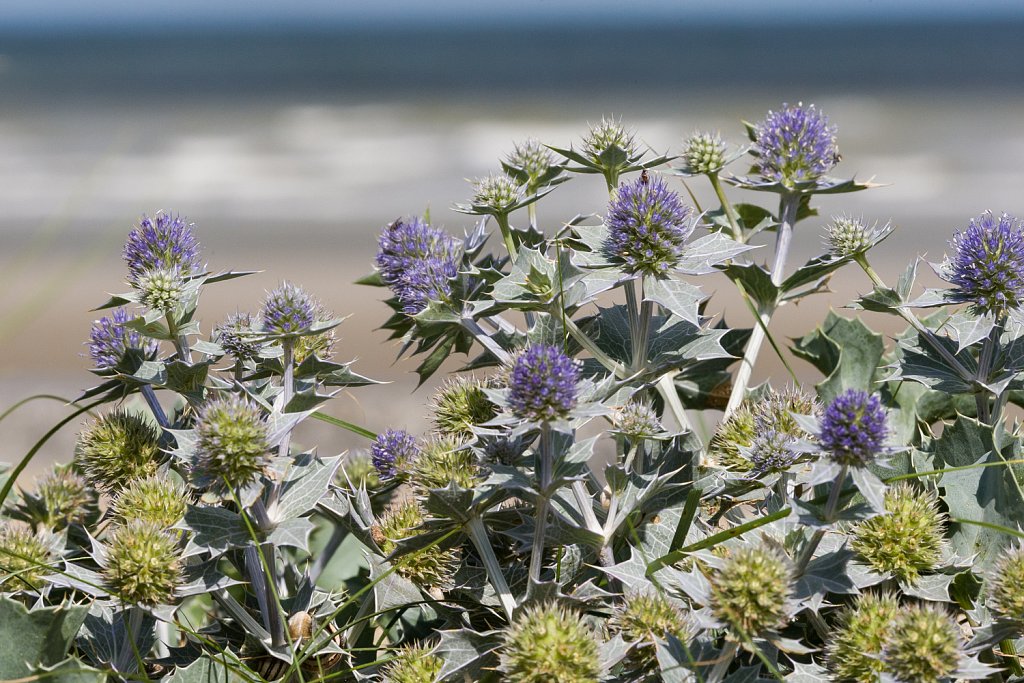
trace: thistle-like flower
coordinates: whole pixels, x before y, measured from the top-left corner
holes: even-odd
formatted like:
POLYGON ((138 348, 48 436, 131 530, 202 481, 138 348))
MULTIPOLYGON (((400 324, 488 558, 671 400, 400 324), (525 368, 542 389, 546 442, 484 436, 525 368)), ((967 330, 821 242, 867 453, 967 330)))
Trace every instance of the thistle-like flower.
POLYGON ((757 437, 771 430, 795 439, 804 434, 791 414, 817 414, 820 408, 813 399, 796 390, 791 390, 780 392, 771 389, 756 399, 745 399, 738 408, 719 428, 711 440, 708 451, 710 458, 722 467, 739 472, 751 471, 755 465, 745 452, 749 451, 757 437))
POLYGON ((110 316, 104 316, 94 322, 90 331, 89 354, 96 368, 103 370, 113 369, 119 365, 129 349, 138 349, 147 357, 156 353, 156 345, 151 341, 144 341, 139 333, 130 329, 125 325, 132 319, 124 308, 116 308, 110 316))
POLYGON ((886 413, 878 396, 860 390, 850 389, 834 399, 825 410, 817 437, 821 446, 836 463, 856 467, 863 467, 870 463, 882 450, 888 433, 886 413))
POLYGON ((318 303, 313 297, 300 287, 288 282, 284 282, 277 288, 268 294, 264 302, 261 316, 262 320, 263 331, 274 334, 291 335, 298 333, 312 326, 315 321, 315 313, 318 303))
POLYGON ((869 225, 865 224, 862 219, 848 216, 833 216, 832 222, 826 229, 826 246, 830 254, 836 258, 853 258, 865 252, 875 245, 891 232, 892 226, 888 223, 881 227, 876 223, 869 225))
POLYGON ((921 572, 931 571, 938 566, 945 541, 944 531, 945 515, 939 511, 937 497, 934 493, 916 490, 905 482, 889 487, 884 496, 885 513, 863 521, 854 526, 851 547, 870 568, 879 573, 891 574, 900 580, 913 584, 921 572))
POLYGON ((382 670, 382 683, 435 683, 443 667, 443 660, 431 652, 431 648, 417 644, 404 646, 395 654, 395 658, 382 670))
POLYGON ((155 427, 138 413, 117 410, 103 416, 89 424, 79 435, 76 447, 75 461, 84 475, 95 488, 110 492, 118 490, 133 480, 154 474, 160 461, 159 433, 155 427))
POLYGON ((866 593, 859 596, 855 604, 841 613, 836 628, 832 633, 828 646, 828 665, 838 680, 859 683, 876 683, 885 668, 880 656, 890 639, 896 619, 900 612, 900 603, 893 595, 866 593))
POLYGON ((500 650, 500 669, 511 683, 592 683, 600 678, 601 670, 598 643, 594 634, 582 621, 578 613, 554 602, 525 608, 505 631, 504 642, 500 650))
POLYGON ((262 348, 262 344, 256 341, 252 341, 253 336, 259 334, 259 323, 250 312, 235 312, 229 315, 220 323, 213 328, 213 340, 221 346, 226 352, 239 361, 251 360, 257 356, 262 348))
MULTIPOLYGON (((453 577, 460 563, 460 554, 457 548, 445 548, 435 545, 391 558, 391 562, 398 574, 422 587, 445 589, 451 587, 453 577)), ((396 550, 398 542, 410 537, 422 526, 425 520, 423 511, 418 502, 412 499, 407 499, 393 506, 381 516, 371 530, 374 540, 386 555, 390 555, 396 550)))
POLYGON ((644 673, 657 667, 657 643, 665 641, 669 635, 683 642, 689 639, 690 631, 685 614, 681 607, 659 592, 643 591, 626 594, 621 604, 617 606, 610 621, 614 631, 619 633, 625 641, 631 644, 632 648, 627 658, 627 665, 630 670, 629 680, 643 680, 644 673))
POLYGON ((888 644, 883 654, 885 670, 902 683, 943 683, 949 680, 959 667, 963 652, 963 643, 958 625, 951 615, 933 603, 910 605, 903 607, 890 634, 888 644))
POLYGON ((236 393, 211 399, 202 410, 196 428, 196 449, 193 472, 198 484, 223 493, 242 488, 256 480, 270 463, 268 439, 269 427, 260 408, 236 393))
POLYGON ((662 433, 664 429, 657 414, 649 404, 641 401, 631 400, 621 407, 613 416, 615 431, 631 439, 636 440, 646 438, 651 438, 662 433))
POLYGON ((35 534, 26 528, 3 523, 0 527, 0 588, 6 591, 37 590, 43 585, 42 577, 50 573, 49 566, 54 560, 53 544, 48 534, 35 534))
POLYGON ((484 208, 491 212, 503 214, 508 213, 523 197, 523 187, 513 178, 505 174, 492 174, 472 181, 473 191, 472 206, 484 208))
POLYGON ((181 582, 181 565, 176 539, 158 524, 139 520, 133 520, 124 525, 117 527, 107 540, 106 553, 102 570, 105 586, 111 594, 117 596, 125 603, 152 606, 171 603, 174 599, 174 592, 181 582))
POLYGON ((183 279, 201 273, 203 267, 200 261, 199 245, 193 233, 193 224, 187 223, 185 219, 168 213, 158 212, 154 221, 144 215, 138 226, 132 229, 126 241, 123 251, 123 258, 128 266, 130 282, 134 283, 147 272, 157 270, 177 269, 183 279))
POLYGON ((368 490, 372 490, 380 486, 381 479, 377 470, 374 466, 371 457, 364 453, 351 453, 343 460, 342 469, 338 475, 338 484, 345 488, 351 486, 357 488, 361 486, 368 490))
POLYGON ((1024 547, 1018 545, 1003 554, 997 562, 988 583, 988 591, 989 599, 987 604, 991 610, 1000 616, 1018 621, 1024 621, 1024 547))
POLYGON ((691 173, 708 175, 718 173, 724 166, 726 162, 726 146, 718 133, 696 132, 683 142, 683 157, 686 163, 686 170, 691 173))
POLYGON ((787 603, 792 592, 790 569, 786 560, 774 551, 761 547, 743 547, 733 551, 720 569, 714 571, 710 577, 711 591, 711 609, 715 616, 727 625, 731 631, 741 639, 758 637, 765 633, 782 627, 788 619, 787 603))
POLYGON ((678 194, 668 188, 662 179, 642 174, 637 180, 619 186, 611 203, 605 221, 609 231, 603 247, 609 259, 623 264, 628 272, 663 277, 677 265, 682 255, 685 241, 695 229, 689 220, 690 208, 683 203, 678 194))
POLYGON ((81 524, 96 510, 97 502, 96 492, 89 485, 85 478, 68 467, 58 466, 38 481, 36 493, 30 497, 41 503, 38 518, 32 519, 33 523, 41 524, 49 529, 60 530, 72 524, 81 524))
POLYGON ((458 375, 451 378, 434 395, 431 403, 433 424, 442 435, 468 440, 474 436, 473 428, 494 418, 497 413, 497 408, 489 399, 484 390, 486 383, 476 378, 458 375))
POLYGON ((552 152, 536 139, 530 138, 522 143, 515 143, 513 151, 504 160, 503 165, 510 174, 515 176, 518 181, 527 188, 527 192, 531 194, 536 192, 544 181, 549 178, 555 165, 555 158, 552 152))
POLYGON ((577 366, 559 347, 541 344, 533 344, 517 357, 510 374, 507 401, 512 414, 521 419, 539 422, 552 421, 565 418, 575 406, 577 401, 577 383, 580 375, 577 366))
POLYGON ((758 473, 786 471, 795 461, 800 454, 795 447, 797 442, 795 437, 785 432, 767 427, 764 431, 759 431, 755 437, 749 449, 749 457, 753 470, 758 473))
POLYGON ((613 118, 603 117, 598 125, 592 126, 588 134, 584 137, 583 148, 586 154, 596 163, 603 163, 613 156, 613 161, 629 159, 636 157, 638 152, 635 141, 635 133, 624 128, 621 123, 613 118))
POLYGON ((1012 310, 1018 309, 1024 301, 1024 231, 1016 218, 1004 213, 997 219, 990 211, 972 220, 966 230, 956 232, 950 244, 956 254, 946 262, 944 278, 955 286, 950 295, 956 301, 970 304, 972 311, 980 315, 992 313, 998 318, 1012 310))
POLYGON ((423 446, 418 456, 412 461, 409 474, 409 481, 417 488, 425 492, 434 489, 445 488, 453 484, 465 489, 472 489, 478 482, 480 469, 473 451, 465 447, 462 441, 456 437, 440 436, 427 441, 423 446))
POLYGON ((382 480, 387 480, 396 476, 400 468, 404 471, 411 462, 418 456, 420 451, 415 437, 403 430, 388 429, 379 434, 371 447, 372 463, 382 480))
POLYGON ((764 120, 754 128, 754 152, 757 157, 756 168, 764 179, 790 187, 814 181, 831 170, 837 162, 838 152, 835 136, 836 128, 830 125, 827 117, 812 106, 805 107, 801 104, 794 106, 784 104, 782 110, 769 112, 764 120))
POLYGON ((459 243, 444 231, 429 225, 419 217, 407 221, 400 219, 386 227, 379 238, 376 262, 381 278, 391 289, 406 314, 414 315, 424 310, 430 301, 448 301, 452 294, 452 279, 458 275, 459 243))
MULTIPOLYGON (((293 351, 294 362, 298 365, 308 358, 314 356, 325 360, 331 358, 336 340, 334 328, 314 334, 304 335, 295 340, 293 351)), ((333 318, 333 314, 317 302, 314 312, 314 320, 329 320, 333 318)))
POLYGON ((166 477, 153 476, 133 481, 124 488, 113 501, 111 508, 114 516, 124 523, 134 519, 152 523, 164 529, 171 527, 183 518, 187 507, 185 490, 183 486, 166 477))
POLYGON ((176 267, 150 269, 142 272, 133 280, 133 286, 139 293, 141 303, 151 309, 161 311, 165 313, 173 311, 183 300, 185 284, 180 268, 176 267))

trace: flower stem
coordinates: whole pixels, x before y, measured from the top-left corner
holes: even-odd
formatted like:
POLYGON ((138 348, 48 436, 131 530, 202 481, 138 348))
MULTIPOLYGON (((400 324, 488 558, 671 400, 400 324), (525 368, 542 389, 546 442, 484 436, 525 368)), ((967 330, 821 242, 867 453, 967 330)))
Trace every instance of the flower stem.
POLYGON ((541 429, 540 446, 536 458, 536 465, 538 484, 538 496, 536 508, 535 524, 529 569, 530 589, 540 582, 540 574, 542 565, 544 545, 550 499, 551 472, 553 463, 553 446, 550 425, 545 422, 541 429))
MULTIPOLYGON (((740 405, 745 397, 754 366, 766 336, 766 329, 779 304, 775 303, 767 310, 760 313, 761 323, 753 328, 737 373, 732 390, 723 418, 727 419, 740 405)), ((780 197, 779 222, 774 257, 771 273, 771 280, 774 285, 781 285, 784 279, 785 266, 791 244, 793 230, 801 197, 799 193, 786 193, 780 197)))
MULTIPOLYGON (((826 506, 824 516, 824 521, 830 524, 834 521, 842 489, 849 470, 849 465, 842 465, 839 473, 833 483, 826 506)), ((798 577, 802 575, 825 534, 825 529, 818 529, 802 551, 796 567, 795 576, 798 577)))
POLYGON ((469 520, 466 526, 471 540, 482 560, 489 579, 499 598, 505 611, 507 618, 511 621, 516 607, 516 603, 495 555, 482 520, 479 516, 474 515, 469 520))
MULTIPOLYGON (((944 346, 939 341, 933 331, 924 326, 906 306, 898 306, 893 309, 923 338, 964 381, 972 382, 975 376, 944 346)), ((858 263, 875 286, 880 289, 888 289, 884 282, 870 265, 867 260, 865 254, 861 253, 853 258, 858 263)))
POLYGON ((567 332, 603 366, 610 372, 620 379, 624 379, 630 375, 623 364, 616 361, 609 356, 591 339, 582 331, 570 317, 566 316, 563 321, 567 332))
POLYGON ((743 235, 738 222, 738 218, 732 205, 725 194, 717 172, 715 173, 709 173, 708 177, 719 201, 725 213, 730 225, 734 240, 741 243, 745 242, 743 235))
POLYGON ((738 649, 738 643, 729 640, 724 647, 717 658, 717 662, 712 670, 708 675, 706 679, 706 683, 720 683, 724 677, 734 659, 738 649))
POLYGON ((171 336, 179 359, 184 362, 190 365, 192 361, 187 336, 178 333, 178 327, 172 312, 168 312, 165 317, 168 328, 169 336, 171 336))
POLYGON ((512 264, 517 261, 518 251, 508 218, 508 215, 503 213, 495 213, 494 217, 499 227, 512 264))
POLYGON ((152 413, 155 419, 161 428, 166 429, 169 427, 169 422, 165 412, 159 402, 151 385, 147 384, 142 384, 140 391, 152 413))
POLYGON ((122 616, 126 620, 124 636, 112 667, 119 672, 128 673, 130 665, 138 661, 139 654, 138 649, 138 639, 141 629, 144 612, 136 606, 127 606, 122 616))

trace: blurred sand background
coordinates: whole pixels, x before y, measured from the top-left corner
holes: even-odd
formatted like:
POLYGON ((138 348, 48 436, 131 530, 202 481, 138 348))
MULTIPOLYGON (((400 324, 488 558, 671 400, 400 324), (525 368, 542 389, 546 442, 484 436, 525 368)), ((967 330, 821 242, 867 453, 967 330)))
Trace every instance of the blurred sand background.
MULTIPOLYGON (((236 33, 51 35, 0 34, 0 411, 26 396, 44 392, 72 398, 92 381, 83 352, 94 306, 125 287, 120 251, 124 237, 143 212, 177 211, 194 221, 210 269, 263 270, 257 275, 207 288, 199 312, 205 333, 231 309, 258 309, 265 292, 286 278, 301 284, 339 314, 352 314, 339 330, 338 360, 358 359, 355 369, 390 384, 345 392, 325 412, 374 430, 392 426, 423 432, 430 385, 416 391, 415 360, 394 362, 398 347, 375 329, 388 315, 381 291, 351 284, 371 269, 377 233, 390 220, 430 209, 433 221, 459 233, 473 222, 448 207, 469 197, 468 179, 499 169, 498 160, 526 136, 565 147, 605 114, 620 116, 652 149, 677 153, 682 139, 696 129, 718 130, 733 144, 745 142, 741 120, 756 120, 785 101, 814 102, 838 127, 843 160, 836 174, 886 183, 880 190, 818 199, 822 216, 800 224, 793 264, 820 253, 822 228, 832 213, 849 213, 899 226, 875 257, 877 269, 890 280, 919 252, 939 261, 953 232, 984 209, 1024 214, 1024 88, 1024 49, 1018 39, 1022 24, 953 24, 772 29, 679 26, 579 27, 538 31, 455 26, 393 33, 384 30, 236 33)), ((831 281, 834 292, 782 310, 771 327, 783 339, 809 333, 830 305, 838 308, 869 285, 852 267, 831 281)), ((37 401, 0 422, 0 462, 16 462, 68 409, 57 402, 37 401)), ((607 194, 595 176, 578 176, 540 203, 541 224, 550 228, 578 213, 603 213, 607 194)), ((726 279, 710 278, 701 284, 714 296, 709 311, 724 312, 733 326, 751 322, 726 279)), ((303 437, 329 454, 367 444, 344 432, 316 424, 303 437)), ((52 439, 30 470, 71 457, 76 424, 52 439)), ((767 347, 754 379, 788 379, 767 347)), ((794 368, 808 381, 820 380, 809 366, 793 359, 794 368)), ((701 201, 710 203, 707 188, 698 180, 690 184, 701 201)), ((733 197, 770 203, 771 197, 733 193, 733 197)), ((872 316, 877 328, 894 331, 888 320, 872 316)))

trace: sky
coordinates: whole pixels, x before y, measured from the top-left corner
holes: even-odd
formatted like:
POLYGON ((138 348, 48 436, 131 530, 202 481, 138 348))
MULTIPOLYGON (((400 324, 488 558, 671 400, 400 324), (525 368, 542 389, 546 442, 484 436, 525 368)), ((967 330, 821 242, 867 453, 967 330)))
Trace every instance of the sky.
POLYGON ((347 25, 370 23, 414 24, 506 20, 523 22, 552 21, 678 20, 682 21, 745 22, 828 20, 880 21, 928 17, 934 19, 1024 17, 1024 3, 1019 0, 833 0, 824 3, 819 0, 611 0, 295 0, 146 0, 4 0, 0 5, 0 28, 95 27, 132 26, 157 29, 170 26, 224 24, 239 26, 255 26, 285 23, 321 25, 325 23, 347 25))

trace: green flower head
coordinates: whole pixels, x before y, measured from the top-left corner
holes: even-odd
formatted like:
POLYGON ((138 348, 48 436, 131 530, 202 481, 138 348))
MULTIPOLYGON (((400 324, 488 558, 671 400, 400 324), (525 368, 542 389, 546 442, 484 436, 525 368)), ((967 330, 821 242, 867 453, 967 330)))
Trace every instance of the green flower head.
POLYGON ((432 399, 432 420, 436 428, 442 435, 467 440, 474 438, 473 428, 494 418, 497 413, 497 407, 488 399, 484 390, 486 383, 476 378, 459 375, 448 379, 432 399))
POLYGON ((891 636, 896 619, 900 612, 899 600, 891 595, 879 595, 867 593, 860 596, 855 603, 840 614, 836 629, 832 632, 827 651, 829 668, 835 673, 837 680, 859 683, 876 683, 884 668, 881 655, 891 636))
POLYGON ((916 490, 907 484, 901 483, 889 488, 885 495, 885 514, 879 515, 854 525, 851 547, 870 568, 879 573, 891 574, 900 580, 914 584, 921 572, 931 571, 938 566, 945 541, 944 532, 945 516, 938 510, 938 500, 934 493, 916 490))
POLYGON ((776 552, 762 547, 744 547, 732 551, 722 567, 710 575, 711 591, 711 609, 715 616, 727 625, 732 633, 742 639, 753 638, 782 627, 787 621, 789 615, 787 605, 792 592, 790 569, 786 560, 776 552))
POLYGON ((197 484, 222 493, 242 488, 256 480, 270 463, 268 438, 269 427, 259 406, 238 395, 232 394, 211 399, 201 412, 196 429, 196 452, 193 471, 197 484))
POLYGON ((382 683, 435 683, 443 667, 443 660, 432 653, 430 648, 418 644, 404 646, 395 655, 395 659, 388 663, 382 673, 382 683))
POLYGON ((55 559, 53 537, 47 533, 34 533, 24 527, 5 524, 0 527, 0 590, 9 591, 36 590, 42 587, 44 576, 51 573, 49 567, 55 559))
POLYGON ((123 522, 135 519, 154 523, 161 528, 169 528, 182 519, 186 510, 186 494, 183 486, 166 477, 153 476, 133 481, 120 492, 110 506, 114 516, 123 522))
MULTIPOLYGON (((458 549, 444 549, 436 545, 394 557, 389 558, 398 574, 422 587, 447 589, 452 586, 452 579, 460 563, 460 555, 458 549)), ((408 499, 393 506, 379 518, 378 523, 372 527, 371 532, 374 540, 386 555, 390 555, 396 551, 399 542, 415 535, 425 521, 423 510, 415 499, 408 499)))
POLYGON ((995 613, 1006 618, 1024 622, 1024 547, 1018 545, 1004 553, 998 561, 988 582, 989 606, 995 613))
POLYGON ((594 633, 582 621, 579 613, 552 603, 525 608, 505 631, 504 642, 500 650, 500 669, 511 683, 591 683, 600 679, 601 669, 598 643, 594 633))
POLYGON ((160 459, 159 434, 156 428, 138 413, 117 410, 103 416, 89 424, 80 434, 77 442, 75 460, 80 470, 93 486, 109 492, 118 490, 135 479, 155 474, 160 459))
POLYGON ((962 640, 959 627, 951 615, 932 603, 911 605, 904 608, 895 623, 883 657, 886 670, 902 683, 942 683, 949 681, 959 666, 962 655, 962 640))
POLYGON ((134 520, 114 529, 107 541, 106 556, 102 572, 106 589, 126 603, 152 606, 174 602, 174 590, 181 584, 181 564, 176 538, 153 522, 134 520))

